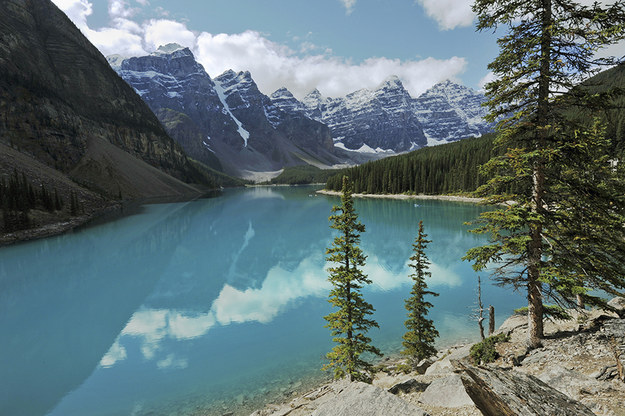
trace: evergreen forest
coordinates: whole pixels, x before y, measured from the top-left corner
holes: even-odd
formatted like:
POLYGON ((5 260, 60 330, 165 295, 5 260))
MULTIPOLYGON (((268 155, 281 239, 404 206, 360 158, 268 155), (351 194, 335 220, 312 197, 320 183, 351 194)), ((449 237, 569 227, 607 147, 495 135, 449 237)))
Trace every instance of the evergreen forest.
POLYGON ((338 191, 342 188, 341 179, 343 175, 347 175, 354 182, 354 193, 361 193, 398 194, 402 193, 421 194, 435 194, 468 193, 473 191, 486 182, 486 178, 478 174, 479 167, 496 155, 493 144, 494 134, 489 134, 481 137, 467 139, 444 145, 423 148, 410 153, 366 163, 356 167, 346 169, 328 179, 326 189, 338 191))

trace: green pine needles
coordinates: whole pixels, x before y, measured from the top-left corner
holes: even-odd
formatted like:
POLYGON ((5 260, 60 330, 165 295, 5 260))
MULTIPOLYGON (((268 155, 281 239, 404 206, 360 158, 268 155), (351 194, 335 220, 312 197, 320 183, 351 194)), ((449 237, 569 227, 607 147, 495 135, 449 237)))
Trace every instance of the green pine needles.
POLYGON ((620 294, 625 288, 625 197, 625 170, 622 163, 609 156, 610 143, 601 126, 591 121, 615 104, 614 99, 623 93, 617 89, 597 94, 582 83, 602 67, 616 65, 621 59, 601 57, 602 49, 625 39, 625 6, 621 0, 605 7, 597 2, 588 7, 572 0, 505 1, 500 0, 476 0, 472 8, 477 16, 477 30, 507 31, 498 41, 500 53, 488 67, 495 74, 495 80, 485 85, 490 113, 487 119, 497 123, 499 155, 488 162, 482 169, 491 179, 477 191, 492 204, 504 204, 505 208, 483 213, 476 232, 490 236, 490 243, 470 250, 464 258, 474 263, 474 270, 490 269, 497 283, 528 290, 528 347, 538 348, 544 335, 543 320, 543 297, 549 297, 558 303, 602 304, 596 293, 620 294))
POLYGON ((329 218, 332 228, 340 232, 326 252, 328 256, 326 260, 335 265, 329 268, 329 280, 333 286, 329 296, 329 301, 337 310, 324 317, 328 323, 326 327, 330 328, 336 346, 326 356, 331 361, 322 368, 326 370, 333 369, 335 379, 346 377, 351 381, 360 381, 371 382, 372 365, 360 357, 365 353, 381 356, 381 352, 370 344, 371 340, 366 334, 370 328, 379 326, 370 316, 375 311, 371 304, 365 301, 361 292, 363 286, 372 282, 360 269, 365 265, 366 257, 358 246, 361 233, 365 231, 364 225, 358 221, 358 217, 353 205, 352 186, 348 178, 343 176, 341 205, 332 207, 332 214, 329 218))
POLYGON ((405 306, 408 312, 408 318, 405 323, 407 331, 403 337, 404 355, 408 356, 410 366, 415 369, 419 362, 436 354, 434 343, 439 334, 435 328, 432 320, 427 318, 428 311, 433 305, 424 299, 426 295, 437 296, 439 294, 428 290, 426 278, 432 275, 428 270, 430 263, 425 252, 427 245, 432 240, 427 240, 427 236, 424 232, 423 221, 419 221, 418 234, 413 246, 414 254, 409 259, 413 262, 409 265, 415 270, 410 276, 414 282, 410 298, 405 301, 405 306))

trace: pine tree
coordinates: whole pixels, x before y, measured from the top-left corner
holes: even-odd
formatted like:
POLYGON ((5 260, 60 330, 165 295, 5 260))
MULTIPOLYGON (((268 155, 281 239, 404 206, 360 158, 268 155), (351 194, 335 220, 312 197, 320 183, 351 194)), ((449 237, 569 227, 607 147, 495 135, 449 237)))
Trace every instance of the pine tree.
POLYGON ((401 352, 408 357, 410 365, 415 368, 421 360, 436 354, 434 343, 439 334, 435 328, 432 320, 427 319, 428 309, 434 306, 424 299, 426 295, 437 296, 439 294, 428 290, 426 279, 432 274, 428 271, 430 263, 425 252, 427 244, 431 242, 424 233, 423 222, 419 221, 418 234, 413 247, 414 255, 409 259, 413 262, 409 265, 415 270, 410 276, 414 282, 410 298, 405 301, 405 306, 408 312, 408 319, 405 323, 407 330, 403 337, 403 345, 405 349, 401 352))
MULTIPOLYGON (((498 204, 515 201, 505 209, 484 213, 477 232, 490 234, 490 244, 470 250, 464 258, 473 261, 475 270, 482 270, 490 263, 496 263, 494 275, 500 283, 526 289, 528 296, 528 348, 540 347, 543 336, 543 296, 554 294, 565 302, 570 293, 595 285, 604 286, 606 277, 596 273, 590 276, 582 276, 585 268, 595 269, 593 257, 585 255, 575 264, 565 260, 563 269, 556 268, 568 247, 557 247, 564 236, 573 237, 587 234, 583 227, 601 232, 603 220, 585 225, 559 219, 566 217, 564 205, 559 204, 557 191, 564 178, 556 172, 579 168, 567 158, 579 145, 585 148, 587 126, 577 122, 568 109, 574 106, 592 110, 609 101, 610 93, 592 94, 577 85, 603 66, 614 64, 614 59, 596 57, 597 50, 625 38, 625 15, 621 1, 603 9, 597 2, 590 8, 568 0, 539 0, 520 2, 497 0, 476 0, 473 9, 478 18, 477 30, 493 30, 503 26, 509 32, 498 40, 501 54, 488 66, 498 79, 486 85, 490 121, 497 121, 498 138, 496 142, 504 154, 491 160, 484 168, 493 178, 481 190, 482 196, 489 196, 489 202, 498 204)), ((575 184, 571 182, 570 197, 583 206, 589 203, 593 187, 602 187, 599 183, 586 182, 590 189, 574 191, 575 184)), ((607 248, 597 244, 594 248, 603 252, 605 261, 610 262, 607 248)), ((616 277, 608 287, 618 289, 621 283, 616 277)), ((584 252, 584 239, 575 241, 581 245, 578 253, 584 252)), ((578 171, 570 177, 581 177, 585 173, 578 171)), ((620 267, 613 262, 610 273, 620 267)), ((588 152, 584 159, 594 158, 588 152)), ((596 217, 583 220, 595 221, 596 217)))
POLYGON ((361 233, 365 231, 364 225, 358 221, 358 217, 353 205, 352 184, 345 175, 343 181, 341 205, 332 207, 332 214, 329 218, 332 228, 339 231, 339 235, 334 238, 332 245, 326 252, 329 256, 325 259, 335 266, 329 268, 329 280, 332 284, 329 301, 337 310, 324 317, 328 323, 326 327, 330 328, 336 346, 326 355, 330 362, 324 366, 324 370, 333 369, 335 379, 346 377, 351 381, 361 381, 370 382, 372 365, 361 357, 364 352, 380 356, 381 352, 370 344, 371 339, 365 335, 371 327, 378 327, 377 322, 369 317, 374 311, 372 305, 366 302, 361 292, 363 286, 372 282, 360 269, 365 265, 366 257, 358 246, 361 233))

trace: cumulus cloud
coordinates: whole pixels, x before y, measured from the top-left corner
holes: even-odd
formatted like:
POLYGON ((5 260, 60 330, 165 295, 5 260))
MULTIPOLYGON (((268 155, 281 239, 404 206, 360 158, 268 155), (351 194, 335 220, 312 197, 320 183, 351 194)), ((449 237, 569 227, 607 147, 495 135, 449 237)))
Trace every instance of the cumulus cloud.
POLYGON ((417 0, 422 6, 429 17, 433 18, 438 24, 441 29, 448 30, 458 27, 472 26, 474 15, 471 9, 472 0, 417 0))
POLYGON ((356 3, 356 0, 340 0, 341 2, 344 6, 348 15, 351 14, 356 3))
MULTIPOLYGON (((465 70, 467 61, 463 58, 403 60, 380 57, 368 59, 358 63, 332 55, 331 49, 321 53, 312 43, 305 41, 300 51, 294 51, 283 45, 270 40, 259 32, 251 31, 235 34, 213 34, 206 32, 196 33, 188 29, 184 23, 165 18, 153 19, 138 23, 132 19, 145 1, 109 0, 109 24, 105 27, 95 29, 88 26, 87 17, 92 14, 92 3, 88 0, 53 0, 76 24, 87 37, 104 55, 143 56, 155 50, 161 45, 174 42, 190 48, 211 77, 215 77, 229 69, 237 71, 250 71, 260 90, 268 95, 279 88, 286 87, 298 98, 302 98, 316 87, 326 96, 331 97, 343 96, 360 88, 374 89, 390 75, 397 75, 411 94, 417 96, 436 83, 448 79, 455 80, 465 70)), ((341 0, 349 12, 355 6, 356 0, 341 0)))
POLYGON ((109 0, 108 11, 109 15, 112 19, 119 18, 127 19, 131 17, 136 14, 137 10, 136 8, 130 8, 126 0, 109 0))
POLYGON ((478 84, 482 92, 483 91, 485 90, 485 86, 490 82, 495 81, 497 78, 495 74, 491 71, 489 71, 483 78, 482 77, 478 83, 478 84))
POLYGON ((87 17, 93 13, 92 4, 87 0, 53 0, 57 7, 63 11, 74 23, 77 27, 82 28, 87 26, 87 17))
POLYGON ((195 49, 196 35, 183 24, 172 20, 162 19, 154 19, 145 23, 143 27, 144 31, 144 40, 147 49, 151 51, 156 50, 159 46, 171 43, 177 43, 191 49, 195 49))
POLYGON ((352 63, 342 58, 325 54, 299 56, 285 46, 273 42, 254 31, 247 31, 240 34, 222 34, 214 35, 207 33, 200 34, 197 40, 196 57, 211 76, 216 76, 228 69, 238 71, 249 70, 262 92, 269 94, 281 87, 287 87, 298 99, 317 87, 324 95, 333 97, 342 96, 361 88, 375 88, 390 75, 398 75, 412 95, 417 96, 437 82, 456 77, 466 69, 466 62, 465 58, 454 57, 443 60, 431 58, 415 61, 403 61, 398 59, 378 58, 371 58, 357 64, 352 63))

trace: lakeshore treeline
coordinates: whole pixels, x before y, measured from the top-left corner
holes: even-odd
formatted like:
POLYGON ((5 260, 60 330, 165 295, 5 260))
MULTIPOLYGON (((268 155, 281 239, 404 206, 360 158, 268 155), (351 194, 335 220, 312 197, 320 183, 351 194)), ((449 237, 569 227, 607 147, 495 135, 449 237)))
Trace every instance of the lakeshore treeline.
POLYGON ((326 189, 337 191, 341 189, 341 177, 346 174, 353 182, 354 192, 359 193, 392 194, 408 193, 415 194, 435 194, 468 193, 473 191, 486 182, 487 178, 479 174, 479 167, 493 157, 496 151, 493 145, 495 134, 489 134, 481 137, 466 139, 452 143, 433 147, 426 147, 410 153, 366 163, 356 167, 345 169, 327 179, 326 189))

